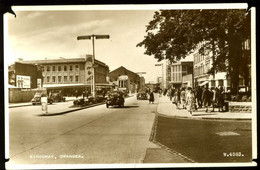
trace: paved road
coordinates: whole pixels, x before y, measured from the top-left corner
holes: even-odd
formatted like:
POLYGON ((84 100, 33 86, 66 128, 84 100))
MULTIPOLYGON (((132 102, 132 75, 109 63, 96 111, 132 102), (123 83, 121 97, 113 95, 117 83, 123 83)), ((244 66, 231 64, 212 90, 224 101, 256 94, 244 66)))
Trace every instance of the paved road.
MULTIPOLYGON (((147 101, 138 101, 134 97, 126 99, 125 108, 111 108, 107 109, 104 105, 94 107, 83 110, 60 115, 50 116, 42 116, 40 110, 40 106, 31 106, 15 108, 10 108, 10 162, 18 164, 23 163, 38 164, 47 163, 51 164, 68 163, 72 164, 77 163, 83 164, 90 163, 141 163, 145 156, 147 148, 159 148, 149 140, 157 106, 157 104, 149 105, 147 101)), ((60 103, 50 107, 65 107, 70 104, 68 103, 60 103)))
POLYGON ((218 121, 186 119, 168 118, 159 116, 158 119, 156 133, 154 140, 183 155, 191 159, 196 162, 202 163, 225 162, 251 162, 252 154, 252 140, 251 125, 251 121, 218 121))

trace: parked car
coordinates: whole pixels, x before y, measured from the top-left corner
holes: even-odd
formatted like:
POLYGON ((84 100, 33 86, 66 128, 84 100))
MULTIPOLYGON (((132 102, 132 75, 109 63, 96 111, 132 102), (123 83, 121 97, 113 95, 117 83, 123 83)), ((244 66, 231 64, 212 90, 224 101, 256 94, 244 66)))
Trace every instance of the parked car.
POLYGON ((138 92, 137 96, 137 100, 148 100, 148 96, 146 92, 142 91, 138 92))
POLYGON ((65 100, 65 96, 64 98, 63 95, 60 93, 52 93, 51 98, 52 96, 53 102, 65 102, 66 98, 65 100))
POLYGON ((82 98, 74 100, 73 103, 75 106, 84 106, 88 105, 93 104, 95 103, 94 98, 93 96, 89 96, 88 98, 83 98, 85 99, 82 98))
POLYGON ((125 101, 123 95, 124 95, 122 91, 112 91, 114 92, 110 92, 107 97, 106 104, 107 109, 109 106, 113 106, 124 107, 124 103, 125 101))
POLYGON ((41 104, 41 97, 46 97, 48 98, 47 99, 48 103, 51 104, 53 103, 53 99, 50 97, 47 97, 47 96, 45 93, 36 92, 36 93, 31 101, 32 103, 32 105, 41 104))

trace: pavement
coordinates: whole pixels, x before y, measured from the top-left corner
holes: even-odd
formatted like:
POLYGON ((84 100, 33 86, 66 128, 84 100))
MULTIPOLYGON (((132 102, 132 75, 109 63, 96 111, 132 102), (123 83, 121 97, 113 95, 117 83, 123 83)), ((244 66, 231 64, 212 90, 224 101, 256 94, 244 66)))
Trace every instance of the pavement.
MULTIPOLYGON (((26 106, 30 106, 33 104, 30 102, 24 102, 20 103, 9 103, 9 108, 20 107, 26 106)), ((78 99, 75 97, 65 97, 66 99, 66 101, 75 101, 73 100, 78 99)), ((79 98, 81 97, 77 97, 79 98)))
MULTIPOLYGON (((185 109, 177 109, 175 104, 173 104, 167 96, 160 96, 159 99, 157 110, 158 114, 162 116, 177 118, 199 119, 210 119, 237 120, 251 120, 252 118, 252 113, 246 113, 224 112, 218 112, 216 108, 214 112, 205 112, 206 109, 204 108, 200 108, 191 114, 185 109)), ((211 108, 207 109, 210 111, 213 109, 211 108)))

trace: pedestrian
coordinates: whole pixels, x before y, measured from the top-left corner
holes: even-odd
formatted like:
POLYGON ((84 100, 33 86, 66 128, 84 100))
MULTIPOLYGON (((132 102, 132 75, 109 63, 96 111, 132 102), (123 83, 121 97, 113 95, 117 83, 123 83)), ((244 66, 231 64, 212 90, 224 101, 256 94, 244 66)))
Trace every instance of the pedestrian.
POLYGON ((75 94, 76 98, 78 98, 78 91, 76 89, 75 94))
POLYGON ((149 105, 151 102, 153 105, 154 101, 154 94, 152 90, 150 93, 149 101, 149 105))
POLYGON ((186 109, 185 102, 186 104, 186 95, 185 88, 182 88, 181 93, 180 91, 180 95, 181 105, 183 109, 186 109))
POLYGON ((219 104, 218 105, 219 111, 222 112, 223 112, 224 100, 224 90, 222 86, 218 88, 220 89, 219 90, 218 99, 217 99, 219 104))
POLYGON ((84 89, 82 93, 83 99, 84 99, 86 95, 86 93, 84 89))
POLYGON ((195 95, 191 87, 188 87, 187 89, 186 104, 187 109, 192 116, 192 111, 193 113, 196 109, 195 95))
POLYGON ((201 87, 199 86, 197 86, 196 89, 195 95, 198 106, 200 109, 202 106, 202 93, 203 91, 201 87))
POLYGON ((177 108, 178 109, 179 109, 180 103, 180 89, 177 88, 175 91, 174 98, 174 102, 177 108))
POLYGON ((211 87, 210 90, 210 95, 209 106, 213 105, 213 101, 214 91, 214 87, 211 87))
POLYGON ((202 95, 202 99, 204 106, 206 109, 205 113, 206 112, 208 111, 208 107, 210 102, 210 96, 211 96, 210 92, 208 88, 208 85, 206 85, 203 91, 202 95))
POLYGON ((214 112, 215 107, 219 108, 218 104, 219 106, 218 102, 219 92, 219 90, 216 86, 215 89, 213 91, 212 107, 213 107, 212 112, 214 112))
POLYGON ((174 97, 175 92, 175 88, 172 88, 171 91, 170 96, 170 100, 171 102, 174 97))

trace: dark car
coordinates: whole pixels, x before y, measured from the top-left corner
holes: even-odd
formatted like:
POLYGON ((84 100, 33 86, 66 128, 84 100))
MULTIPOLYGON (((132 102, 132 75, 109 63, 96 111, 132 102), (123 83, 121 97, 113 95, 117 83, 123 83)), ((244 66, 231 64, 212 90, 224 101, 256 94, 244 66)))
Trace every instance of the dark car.
POLYGON ((125 100, 124 99, 123 94, 124 96, 123 92, 119 91, 112 91, 114 92, 110 92, 107 97, 106 104, 107 109, 110 106, 114 106, 123 107, 124 105, 125 100))
POLYGON ((143 92, 138 92, 137 96, 137 100, 148 100, 148 98, 147 93, 142 91, 143 92))
POLYGON ((51 96, 51 97, 53 100, 53 102, 65 102, 66 98, 65 100, 65 97, 62 97, 64 96, 60 93, 53 93, 51 96))
POLYGON ((50 104, 54 103, 53 102, 53 99, 49 97, 48 98, 47 95, 44 93, 36 92, 36 93, 31 101, 32 103, 32 105, 41 104, 41 97, 46 97, 47 97, 48 102, 50 104))

